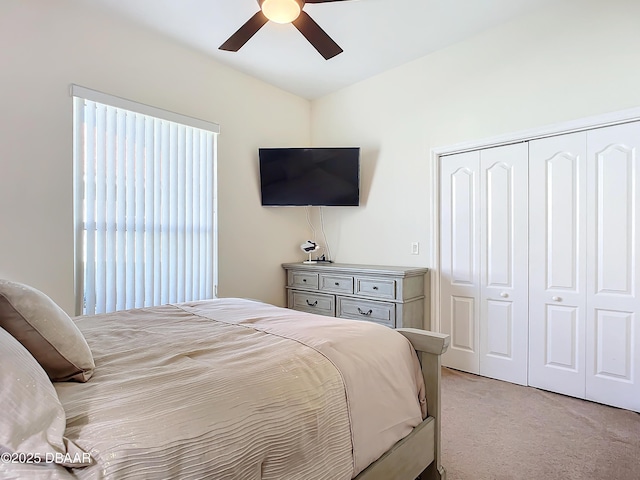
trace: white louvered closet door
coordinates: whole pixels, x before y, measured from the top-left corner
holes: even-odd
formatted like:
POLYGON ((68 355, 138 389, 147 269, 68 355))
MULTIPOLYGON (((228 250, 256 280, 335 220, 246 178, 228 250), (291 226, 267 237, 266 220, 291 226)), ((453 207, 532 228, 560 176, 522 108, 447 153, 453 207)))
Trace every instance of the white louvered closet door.
POLYGON ((527 146, 523 143, 452 155, 441 159, 441 302, 441 330, 451 335, 451 345, 444 358, 445 365, 462 370, 522 384, 527 382, 528 289, 527 236, 527 146))

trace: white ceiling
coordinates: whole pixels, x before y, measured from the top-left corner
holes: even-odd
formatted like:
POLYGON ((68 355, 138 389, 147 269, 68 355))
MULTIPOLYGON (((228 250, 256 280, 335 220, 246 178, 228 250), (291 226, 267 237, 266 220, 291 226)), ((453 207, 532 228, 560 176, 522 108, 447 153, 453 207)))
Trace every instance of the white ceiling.
POLYGON ((110 10, 142 25, 159 31, 186 45, 205 53, 220 62, 305 98, 314 99, 460 41, 519 16, 551 4, 558 0, 355 0, 305 5, 304 10, 344 49, 343 53, 327 61, 306 40, 293 25, 282 25, 269 22, 237 52, 222 51, 217 48, 259 9, 257 0, 91 0, 93 4, 110 10))

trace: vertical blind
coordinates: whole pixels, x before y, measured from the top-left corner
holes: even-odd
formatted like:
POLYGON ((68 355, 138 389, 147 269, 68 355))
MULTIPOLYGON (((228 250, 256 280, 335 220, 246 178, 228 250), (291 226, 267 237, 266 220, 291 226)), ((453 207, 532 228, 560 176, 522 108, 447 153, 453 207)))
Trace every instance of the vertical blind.
POLYGON ((215 270, 215 166, 217 131, 198 128, 144 113, 75 96, 75 109, 76 238, 78 309, 80 314, 91 314, 214 297, 215 270))

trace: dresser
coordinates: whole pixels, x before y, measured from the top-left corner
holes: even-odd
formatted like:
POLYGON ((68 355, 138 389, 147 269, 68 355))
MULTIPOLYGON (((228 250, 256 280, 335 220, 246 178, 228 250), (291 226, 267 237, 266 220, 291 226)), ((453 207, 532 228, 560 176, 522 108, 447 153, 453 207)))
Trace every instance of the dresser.
POLYGON ((287 306, 292 309, 329 316, 370 321, 382 324, 392 328, 408 327, 424 329, 425 294, 425 276, 429 269, 424 268, 328 263, 307 264, 301 263, 287 263, 282 265, 286 272, 287 306))

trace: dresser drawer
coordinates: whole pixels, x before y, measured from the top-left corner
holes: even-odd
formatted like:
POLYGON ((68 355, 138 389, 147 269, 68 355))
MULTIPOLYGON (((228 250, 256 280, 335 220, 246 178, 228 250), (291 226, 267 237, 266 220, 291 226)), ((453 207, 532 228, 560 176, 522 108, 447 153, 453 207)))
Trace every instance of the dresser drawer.
POLYGON ((332 295, 327 295, 293 290, 289 290, 289 307, 301 311, 329 316, 335 316, 335 297, 332 295))
POLYGON ((355 277, 355 289, 354 293, 366 296, 388 299, 396 299, 396 281, 392 279, 380 279, 369 277, 355 277))
POLYGON ((329 275, 320 274, 319 281, 319 290, 336 293, 346 293, 351 294, 353 291, 354 278, 351 276, 329 275))
POLYGON ((370 301, 351 298, 338 297, 337 314, 338 317, 371 321, 395 328, 396 319, 395 318, 395 303, 370 301))
POLYGON ((288 285, 294 287, 306 288, 313 289, 318 289, 319 281, 319 277, 317 273, 306 272, 288 271, 288 285))

